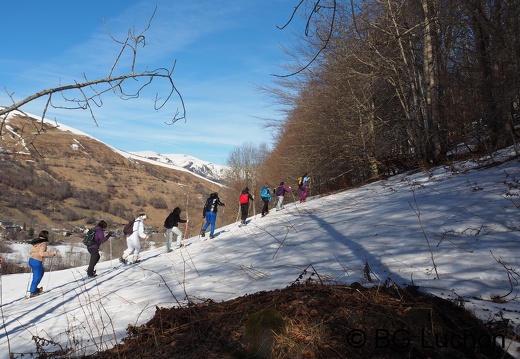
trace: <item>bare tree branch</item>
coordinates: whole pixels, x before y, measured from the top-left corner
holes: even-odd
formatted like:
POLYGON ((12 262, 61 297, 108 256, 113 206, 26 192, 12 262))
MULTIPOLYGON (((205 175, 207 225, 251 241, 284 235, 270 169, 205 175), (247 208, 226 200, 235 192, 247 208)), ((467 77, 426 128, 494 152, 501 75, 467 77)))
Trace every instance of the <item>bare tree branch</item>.
MULTIPOLYGON (((126 38, 122 41, 115 38, 110 32, 105 24, 109 36, 115 43, 120 44, 121 48, 111 68, 107 77, 93 80, 89 80, 86 74, 83 74, 84 81, 43 90, 19 101, 15 101, 13 94, 4 89, 12 101, 12 105, 0 109, 0 135, 2 135, 5 123, 9 115, 15 111, 20 111, 24 105, 41 98, 46 98, 42 116, 42 125, 49 108, 72 110, 88 110, 96 126, 98 125, 93 108, 103 106, 102 96, 111 91, 122 100, 129 100, 139 98, 146 88, 152 85, 153 81, 166 80, 169 86, 166 96, 161 96, 158 92, 152 100, 154 110, 161 110, 171 99, 172 95, 176 95, 181 104, 181 109, 177 108, 172 118, 166 124, 173 124, 182 119, 186 120, 186 111, 184 101, 173 80, 173 75, 176 61, 170 69, 162 67, 151 70, 136 72, 135 68, 139 47, 146 45, 145 33, 150 27, 157 9, 156 7, 144 30, 138 33, 134 28, 129 29, 126 38), (118 75, 114 74, 123 56, 129 50, 132 55, 128 72, 118 75), (60 94, 62 102, 53 102, 53 94, 60 94), (74 91, 78 91, 80 96, 76 96, 74 91)), ((41 126, 36 132, 37 136, 43 131, 41 126)))
MULTIPOLYGON (((323 0, 316 0, 313 5, 313 9, 307 18, 305 29, 305 36, 310 37, 310 28, 315 16, 323 9, 332 9, 332 13, 325 38, 320 35, 319 28, 316 29, 316 34, 320 41, 321 45, 311 59, 304 66, 289 74, 281 75, 271 74, 274 76, 281 78, 294 76, 302 72, 311 66, 325 49, 326 49, 333 33, 336 13, 337 5, 337 0, 332 0, 332 6, 326 6, 322 5, 323 0)), ((294 10, 289 20, 283 27, 276 27, 281 30, 287 27, 289 23, 293 21, 294 17, 302 5, 307 0, 301 0, 294 10)))

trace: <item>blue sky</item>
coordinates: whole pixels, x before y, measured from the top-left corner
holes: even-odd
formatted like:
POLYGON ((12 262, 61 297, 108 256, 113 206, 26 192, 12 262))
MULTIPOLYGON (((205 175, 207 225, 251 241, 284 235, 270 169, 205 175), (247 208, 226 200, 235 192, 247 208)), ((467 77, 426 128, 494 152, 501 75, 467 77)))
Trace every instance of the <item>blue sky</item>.
MULTIPOLYGON (((138 100, 122 101, 110 95, 103 97, 104 105, 94 109, 98 124, 97 128, 87 111, 50 111, 47 117, 85 132, 116 148, 128 151, 153 151, 163 154, 185 154, 223 165, 231 151, 246 142, 271 144, 272 135, 262 125, 265 118, 281 120, 283 116, 270 99, 257 90, 257 86, 271 86, 275 79, 271 74, 284 74, 281 66, 287 62, 287 57, 281 49, 294 41, 293 29, 279 30, 275 27, 287 23, 297 2, 292 0, 249 0, 245 1, 217 0, 99 1, 67 3, 53 0, 44 2, 34 1, 12 2, 2 5, 3 18, 2 53, 0 60, 0 106, 11 105, 7 92, 13 94, 14 100, 19 101, 39 91, 83 80, 84 73, 91 79, 106 77, 120 48, 109 37, 102 22, 103 18, 115 37, 123 40, 129 28, 144 29, 155 7, 157 11, 147 35, 147 46, 140 49, 138 69, 162 67, 171 67, 176 60, 173 79, 185 102, 188 119, 169 126, 165 124, 181 105, 176 98, 160 111, 154 111, 151 98, 163 86, 158 84, 138 100)), ((36 115, 41 115, 43 107, 42 101, 35 101, 21 109, 36 115)))

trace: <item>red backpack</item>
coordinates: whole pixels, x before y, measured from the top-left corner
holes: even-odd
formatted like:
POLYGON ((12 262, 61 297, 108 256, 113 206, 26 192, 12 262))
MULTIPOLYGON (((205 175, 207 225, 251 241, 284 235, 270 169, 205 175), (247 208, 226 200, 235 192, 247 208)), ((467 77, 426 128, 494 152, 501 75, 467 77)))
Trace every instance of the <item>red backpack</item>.
POLYGON ((239 202, 241 204, 247 204, 249 200, 249 194, 247 193, 243 193, 240 195, 239 202))

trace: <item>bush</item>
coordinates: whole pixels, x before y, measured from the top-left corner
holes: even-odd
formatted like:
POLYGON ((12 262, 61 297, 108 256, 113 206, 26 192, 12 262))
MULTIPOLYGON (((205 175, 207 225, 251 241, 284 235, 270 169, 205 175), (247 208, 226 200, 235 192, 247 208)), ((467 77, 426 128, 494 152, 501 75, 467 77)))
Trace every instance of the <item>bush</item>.
POLYGON ((156 209, 166 209, 169 207, 164 199, 165 198, 159 197, 154 197, 156 198, 152 198, 147 202, 156 209))

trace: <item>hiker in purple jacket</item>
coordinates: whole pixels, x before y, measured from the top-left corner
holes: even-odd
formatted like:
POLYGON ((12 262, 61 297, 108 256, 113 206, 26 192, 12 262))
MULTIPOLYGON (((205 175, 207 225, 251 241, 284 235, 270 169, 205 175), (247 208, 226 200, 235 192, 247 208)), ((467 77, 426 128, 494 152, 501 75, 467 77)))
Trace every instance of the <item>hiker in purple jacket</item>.
POLYGON ((286 187, 284 184, 284 182, 280 182, 280 184, 275 193, 278 197, 278 200, 276 208, 277 211, 283 209, 283 205, 285 193, 287 193, 291 191, 291 187, 286 187))
POLYGON ((105 236, 104 231, 108 225, 106 221, 102 220, 93 228, 95 230, 94 243, 86 248, 90 254, 90 258, 89 265, 87 269, 87 274, 89 278, 93 278, 97 275, 94 269, 100 258, 99 249, 101 244, 107 241, 111 237, 113 233, 109 232, 105 236))

